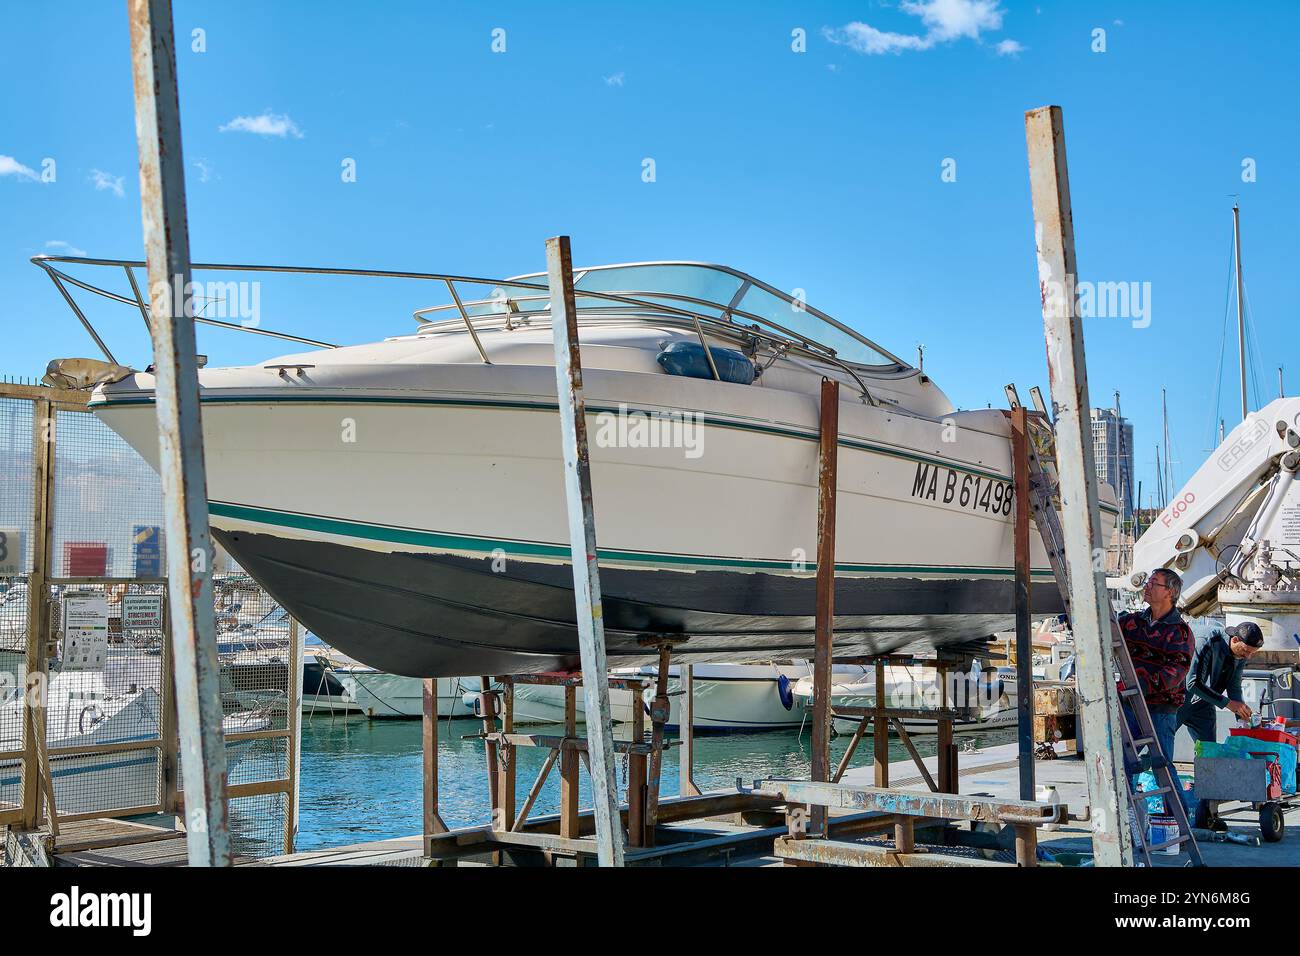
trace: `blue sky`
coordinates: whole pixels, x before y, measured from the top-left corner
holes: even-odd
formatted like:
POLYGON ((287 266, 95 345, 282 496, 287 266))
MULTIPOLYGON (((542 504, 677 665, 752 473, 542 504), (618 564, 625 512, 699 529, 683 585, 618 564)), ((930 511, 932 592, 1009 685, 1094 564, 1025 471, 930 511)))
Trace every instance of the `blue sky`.
MULTIPOLYGON (((702 3, 220 3, 177 0, 176 27, 192 249, 195 260, 357 266, 496 276, 544 269, 544 237, 571 234, 577 263, 686 258, 725 263, 791 290, 909 359, 924 342, 927 370, 960 407, 1001 406, 1003 383, 1046 384, 1023 129, 1023 110, 1052 102, 1064 108, 1081 279, 1150 284, 1151 325, 1137 329, 1126 317, 1086 321, 1093 404, 1110 404, 1115 388, 1137 429, 1138 475, 1151 489, 1162 385, 1168 388, 1177 478, 1187 478, 1211 444, 1231 239, 1231 194, 1241 194, 1248 296, 1258 333, 1260 397, 1276 395, 1276 366, 1299 382, 1294 293, 1285 283, 1300 193, 1293 167, 1300 145, 1293 105, 1300 6, 1293 3, 1027 3, 987 0, 786 4, 702 3), (343 159, 356 160, 356 182, 341 181, 343 159), (643 159, 655 160, 656 182, 642 182, 643 159), (806 31, 806 53, 792 51, 794 29, 806 31), (206 52, 191 50, 193 29, 203 29, 206 52), (505 53, 491 50, 496 28, 505 30, 505 53), (956 180, 943 181, 944 159, 956 160, 956 180), (1250 158, 1257 181, 1242 182, 1242 161, 1250 158)), ((133 258, 142 255, 127 23, 123 3, 8 4, 2 55, 9 80, 0 96, 0 280, 4 301, 0 374, 39 376, 49 358, 96 353, 46 277, 27 260, 42 252, 133 258), (56 181, 39 182, 46 158, 55 160, 56 181)), ((419 290, 367 301, 367 290, 292 297, 263 291, 263 325, 353 343, 407 331, 419 290)), ((214 364, 250 363, 293 350, 270 340, 203 330, 199 342, 214 364)), ((115 306, 100 314, 110 342, 133 340, 118 358, 145 364, 139 317, 115 306)), ((1235 423, 1235 347, 1230 339, 1219 413, 1235 423)))

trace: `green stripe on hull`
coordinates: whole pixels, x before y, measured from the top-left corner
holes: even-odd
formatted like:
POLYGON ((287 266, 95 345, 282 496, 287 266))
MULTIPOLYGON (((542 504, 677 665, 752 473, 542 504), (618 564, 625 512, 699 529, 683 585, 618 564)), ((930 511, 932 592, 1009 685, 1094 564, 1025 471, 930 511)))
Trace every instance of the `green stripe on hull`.
MULTIPOLYGON (((502 549, 511 555, 570 560, 570 550, 567 546, 535 542, 483 538, 371 524, 323 516, 265 509, 222 502, 208 502, 211 515, 250 523, 320 533, 361 540, 410 545, 445 551, 472 552, 488 555, 502 549)), ((751 560, 720 557, 600 549, 597 557, 608 562, 688 569, 730 568, 758 570, 792 571, 789 561, 751 560)), ((966 576, 1012 576, 1012 568, 949 566, 837 564, 836 571, 845 573, 944 574, 966 576)), ((1034 577, 1050 579, 1053 573, 1048 569, 1034 569, 1034 577)), ((806 574, 815 574, 815 564, 808 563, 806 574)))

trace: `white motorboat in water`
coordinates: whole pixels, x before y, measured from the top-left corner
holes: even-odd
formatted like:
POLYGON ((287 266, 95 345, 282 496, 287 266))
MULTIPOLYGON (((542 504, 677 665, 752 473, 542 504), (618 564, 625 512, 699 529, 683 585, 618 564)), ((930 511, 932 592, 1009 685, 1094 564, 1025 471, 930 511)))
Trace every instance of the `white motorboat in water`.
MULTIPOLYGON (((423 716, 423 679, 384 672, 360 663, 333 666, 333 673, 344 689, 344 699, 352 704, 361 713, 371 718, 419 718, 423 716)), ((468 718, 474 716, 472 706, 464 701, 466 693, 479 691, 480 679, 476 677, 437 678, 437 715, 441 718, 468 718)))
MULTIPOLYGON (((991 675, 984 675, 978 680, 968 679, 967 675, 950 673, 948 701, 965 701, 976 716, 970 720, 954 721, 954 731, 969 731, 1016 726, 1018 722, 1015 699, 1017 686, 1013 668, 999 668, 991 675)), ((886 669, 885 693, 890 706, 911 709, 938 708, 944 698, 933 671, 916 666, 889 665, 886 669)), ((854 733, 861 720, 861 716, 847 716, 835 713, 837 707, 874 707, 876 692, 874 673, 855 680, 833 682, 830 697, 834 728, 840 733, 854 733)), ((907 717, 901 720, 909 734, 931 734, 937 732, 938 722, 933 718, 907 717)), ((794 693, 804 707, 812 708, 812 678, 807 676, 795 684, 794 693)))
MULTIPOLYGON (((714 264, 658 262, 576 269, 575 279, 598 535, 607 657, 612 668, 653 662, 645 635, 676 634, 675 660, 732 661, 807 656, 813 642, 819 394, 823 377, 840 382, 836 650, 856 654, 981 642, 1013 623, 1011 435, 1005 414, 991 409, 957 411, 930 377, 828 315, 743 272, 714 264)), ((544 274, 490 281, 436 274, 386 274, 431 281, 451 292, 447 304, 416 309, 416 331, 366 345, 315 348, 242 367, 201 369, 205 454, 213 536, 290 612, 331 645, 393 675, 431 676, 575 669, 579 663, 558 423, 549 292, 544 274)), ((147 459, 158 461, 153 373, 114 366, 100 379, 88 406, 147 459)), ((1038 535, 1031 535, 1034 613, 1058 613, 1063 607, 1038 535)), ((36 257, 61 289, 67 263, 88 260, 36 257)), ((1105 532, 1114 522, 1113 494, 1104 490, 1105 532)), ((260 275, 258 267, 195 266, 214 269, 260 275)), ((320 347, 327 343, 256 329, 320 347)))
MULTIPOLYGON (((753 664, 701 664, 693 666, 693 726, 696 731, 757 731, 798 728, 806 721, 806 702, 795 693, 796 684, 811 675, 811 666, 806 660, 753 664)), ((667 726, 671 730, 679 730, 684 691, 680 666, 670 666, 668 688, 671 711, 667 726)), ((855 665, 836 665, 833 670, 834 679, 843 682, 863 679, 867 668, 855 665)), ((619 674, 640 673, 652 681, 658 673, 657 665, 646 665, 640 668, 619 670, 619 674)), ((653 687, 647 689, 644 696, 648 702, 654 695, 653 687)))

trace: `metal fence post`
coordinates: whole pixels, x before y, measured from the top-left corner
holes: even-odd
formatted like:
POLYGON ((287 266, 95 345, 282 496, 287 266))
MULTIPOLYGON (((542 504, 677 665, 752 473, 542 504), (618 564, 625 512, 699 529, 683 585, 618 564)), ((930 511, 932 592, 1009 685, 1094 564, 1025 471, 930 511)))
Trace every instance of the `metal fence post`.
POLYGON ((599 864, 603 866, 623 866, 624 850, 615 769, 599 573, 576 310, 569 237, 562 236, 546 239, 546 247, 557 385, 564 464, 566 499, 582 670, 586 725, 599 864))
POLYGON ((163 492, 178 721, 184 768, 189 862, 192 866, 231 865, 225 786, 226 767, 215 634, 212 577, 213 550, 209 532, 194 323, 190 296, 190 267, 174 39, 170 0, 128 0, 144 237, 149 278, 160 452, 159 468, 163 492))
POLYGON ((1077 310, 1075 249, 1061 108, 1053 106, 1027 111, 1025 121, 1037 250, 1038 270, 1051 393, 1054 408, 1063 531, 1070 590, 1073 634, 1078 655, 1077 686, 1081 707, 1095 859, 1097 866, 1132 866, 1131 840, 1127 826, 1129 797, 1124 772, 1108 601, 1102 568, 1094 556, 1101 552, 1100 517, 1088 410, 1090 406, 1082 324, 1077 310))

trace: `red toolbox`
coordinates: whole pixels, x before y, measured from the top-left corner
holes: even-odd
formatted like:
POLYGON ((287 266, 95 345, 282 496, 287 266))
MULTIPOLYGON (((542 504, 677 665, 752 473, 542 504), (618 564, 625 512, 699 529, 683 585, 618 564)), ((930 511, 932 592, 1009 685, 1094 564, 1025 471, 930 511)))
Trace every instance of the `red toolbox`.
POLYGON ((1264 741, 1287 744, 1293 747, 1297 745, 1297 736, 1279 727, 1264 725, 1257 728, 1234 728, 1229 731, 1231 736, 1242 736, 1264 741))

